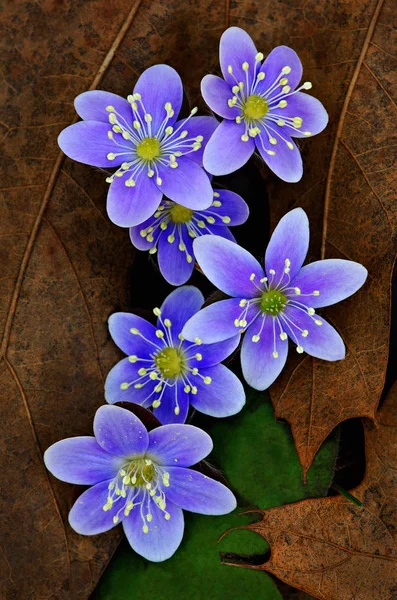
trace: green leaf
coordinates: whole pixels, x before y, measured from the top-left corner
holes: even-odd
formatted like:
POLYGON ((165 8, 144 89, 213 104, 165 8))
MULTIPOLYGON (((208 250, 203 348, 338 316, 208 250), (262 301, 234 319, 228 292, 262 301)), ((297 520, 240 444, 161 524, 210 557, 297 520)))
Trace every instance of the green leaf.
POLYGON ((247 403, 241 413, 232 418, 215 420, 196 413, 193 423, 209 432, 214 442, 214 450, 209 459, 210 464, 219 469, 224 474, 237 497, 239 506, 235 513, 221 517, 211 517, 185 513, 186 522, 184 539, 179 549, 173 557, 164 563, 150 563, 134 553, 125 540, 120 546, 98 586, 94 596, 98 600, 142 600, 153 597, 157 600, 181 600, 200 598, 215 600, 230 598, 281 600, 281 596, 273 580, 262 572, 225 566, 220 563, 219 551, 241 554, 265 554, 268 549, 266 542, 254 533, 243 530, 233 531, 218 543, 219 537, 229 529, 255 520, 255 515, 238 516, 239 512, 256 507, 267 508, 300 500, 309 497, 319 497, 326 494, 331 482, 338 449, 339 437, 337 432, 328 439, 319 452, 309 472, 307 484, 302 481, 302 472, 288 425, 275 421, 272 407, 266 394, 250 390, 248 394, 247 403))

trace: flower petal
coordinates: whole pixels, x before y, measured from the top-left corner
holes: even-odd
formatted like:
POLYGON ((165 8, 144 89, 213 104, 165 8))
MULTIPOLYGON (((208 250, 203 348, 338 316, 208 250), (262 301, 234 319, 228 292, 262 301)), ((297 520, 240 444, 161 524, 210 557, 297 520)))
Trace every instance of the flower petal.
POLYGON ((169 319, 171 322, 170 332, 174 343, 179 346, 180 341, 179 336, 185 324, 193 315, 199 311, 204 301, 202 293, 195 286, 184 286, 171 292, 166 298, 160 307, 161 311, 161 322, 159 318, 157 326, 165 331, 169 329, 163 326, 164 319, 169 319))
POLYGON ((182 509, 201 514, 212 515, 219 515, 228 514, 236 508, 236 500, 232 492, 223 484, 208 477, 197 471, 190 469, 175 467, 168 467, 167 471, 170 475, 169 481, 170 485, 166 491, 166 497, 182 509))
POLYGON ((302 160, 300 152, 295 143, 284 130, 284 129, 275 124, 271 133, 273 138, 277 140, 277 144, 273 145, 269 142, 269 138, 265 131, 255 138, 256 146, 263 159, 270 169, 281 179, 286 182, 293 183, 298 182, 302 177, 303 171, 302 160), (274 153, 269 156, 268 151, 274 153), (292 146, 288 147, 287 142, 292 146), (278 132, 283 129, 281 134, 278 132))
MULTIPOLYGON (((117 514, 119 507, 116 502, 109 510, 104 511, 103 508, 107 501, 109 480, 101 482, 85 491, 76 501, 69 514, 69 522, 72 528, 78 533, 84 535, 95 535, 112 529, 115 525, 112 518, 117 514)), ((120 517, 120 521, 125 517, 122 511, 120 517)))
POLYGON ((201 354, 202 359, 191 358, 189 361, 189 366, 192 367, 202 368, 211 367, 220 363, 232 354, 239 344, 240 338, 239 334, 226 340, 211 344, 202 344, 199 348, 195 346, 187 353, 194 356, 198 353, 201 354))
MULTIPOLYGON (((265 268, 267 276, 271 278, 270 270, 275 270, 274 281, 280 281, 286 267, 286 260, 290 260, 289 271, 290 279, 293 279, 300 270, 307 254, 309 242, 309 222, 306 214, 302 208, 296 208, 287 213, 279 222, 272 235, 265 254, 265 268)), ((283 282, 286 281, 286 276, 283 282)))
MULTIPOLYGON (((232 299, 222 300, 211 304, 198 312, 187 322, 182 331, 183 337, 188 340, 193 341, 198 338, 205 344, 212 344, 236 337, 236 333, 239 333, 240 328, 235 325, 235 320, 240 318, 245 309, 239 306, 240 299, 232 299)), ((253 315, 251 310, 246 319, 248 322, 253 315)))
POLYGON ((259 334, 263 321, 260 317, 248 329, 244 337, 241 352, 241 361, 244 378, 251 387, 258 390, 263 390, 268 388, 275 380, 279 375, 285 364, 288 352, 288 340, 281 341, 279 337, 279 330, 274 318, 267 315, 258 342, 252 342, 252 336, 259 334), (275 351, 279 354, 276 358, 272 355, 275 351))
MULTIPOLYGON (((146 112, 152 116, 152 131, 157 132, 160 126, 167 115, 165 108, 165 104, 170 102, 174 111, 174 116, 168 119, 167 126, 171 126, 175 123, 181 108, 183 96, 183 90, 181 78, 173 68, 164 64, 157 64, 147 69, 142 73, 137 82, 133 92, 141 94, 141 100, 145 108, 146 112)), ((139 111, 143 113, 140 103, 138 102, 139 111)))
POLYGON ((263 269, 259 263, 248 251, 234 243, 219 236, 210 235, 206 235, 194 240, 193 247, 196 258, 202 270, 207 278, 219 289, 230 296, 242 298, 253 298, 259 295, 258 289, 250 278, 254 274, 257 282, 264 277, 263 269))
POLYGON ((300 138, 307 137, 303 132, 310 132, 313 136, 323 131, 328 123, 328 114, 321 102, 312 96, 302 92, 298 92, 288 98, 288 105, 277 113, 290 118, 298 117, 302 118, 302 127, 297 130, 284 126, 283 128, 290 136, 300 138))
POLYGON ((95 414, 94 423, 94 435, 99 445, 108 452, 117 456, 126 456, 131 457, 135 455, 143 454, 147 449, 149 440, 147 431, 142 422, 130 411, 117 406, 106 405, 100 407, 95 414))
POLYGON ((122 459, 117 458, 106 452, 99 446, 96 440, 93 436, 80 436, 82 437, 68 438, 60 441, 54 444, 47 449, 44 455, 44 461, 47 468, 53 475, 62 481, 75 484, 90 485, 98 483, 102 481, 112 479, 122 465, 122 459))
POLYGON ((58 144, 61 149, 69 158, 88 165, 99 167, 114 167, 118 166, 128 158, 125 155, 116 157, 112 160, 107 159, 108 153, 116 153, 119 149, 112 140, 108 138, 108 132, 112 130, 112 125, 93 121, 83 121, 74 124, 68 127, 61 132, 58 137, 58 144))
POLYGON ((214 199, 215 202, 220 202, 221 206, 216 206, 212 205, 208 210, 209 213, 219 215, 220 218, 216 218, 216 225, 221 225, 233 226, 245 223, 249 215, 249 209, 247 204, 240 195, 228 190, 218 189, 214 189, 214 191, 217 195, 214 199), (228 217, 227 222, 223 221, 221 217, 228 217))
POLYGON ((166 196, 175 202, 193 210, 199 210, 208 208, 211 204, 213 200, 213 192, 210 181, 204 170, 193 161, 183 156, 178 158, 178 168, 173 168, 158 164, 158 170, 162 183, 159 188, 166 196))
POLYGON ((151 458, 158 464, 168 466, 189 467, 199 462, 203 459, 212 451, 213 445, 212 441, 209 435, 199 428, 190 425, 170 424, 155 428, 155 429, 149 432, 149 446, 146 455, 151 458))
POLYGON ((353 261, 338 259, 327 259, 312 263, 303 267, 293 281, 292 285, 298 287, 302 294, 298 297, 299 301, 313 308, 329 306, 347 298, 356 292, 365 282, 368 274, 367 270, 360 264, 353 261), (319 295, 313 296, 312 291, 319 291, 319 295))
POLYGON ((241 137, 245 132, 245 125, 226 120, 224 120, 217 128, 211 137, 204 151, 203 162, 204 168, 210 173, 214 175, 225 175, 233 172, 239 169, 246 163, 253 153, 255 148, 254 140, 250 137, 246 142, 242 141, 241 137))
POLYGON ((154 414, 163 425, 174 423, 184 423, 186 420, 189 408, 189 395, 184 390, 185 385, 181 379, 179 379, 171 385, 165 385, 162 394, 160 393, 156 396, 161 397, 161 402, 160 406, 154 409, 154 414), (175 410, 179 410, 178 414, 175 413, 175 410))
POLYGON ((152 178, 148 177, 145 171, 137 177, 135 187, 127 187, 125 184, 126 176, 120 177, 116 177, 110 186, 107 198, 107 212, 112 222, 121 227, 132 227, 141 223, 153 215, 161 201, 162 193, 158 188, 152 178))
POLYGON ((318 316, 312 317, 303 311, 291 306, 287 306, 285 310, 285 314, 288 318, 289 322, 282 324, 285 330, 294 342, 303 347, 304 351, 313 356, 320 359, 332 361, 340 360, 345 357, 345 347, 342 339, 338 332, 326 321, 321 317, 318 316), (300 330, 308 330, 308 337, 303 337, 300 330), (315 319, 321 322, 321 326, 315 324, 315 319), (291 321, 297 326, 295 327, 290 323, 291 321))
POLYGON ((226 81, 233 86, 239 81, 246 82, 246 73, 241 66, 247 61, 249 65, 248 76, 250 84, 252 80, 254 67, 256 63, 255 58, 257 54, 257 50, 254 43, 248 33, 242 29, 237 27, 229 27, 222 35, 220 41, 220 64, 223 76, 226 81), (232 67, 233 75, 228 72, 229 66, 232 67))
POLYGON ((228 107, 228 101, 233 97, 233 93, 229 84, 220 77, 208 74, 201 80, 201 93, 205 101, 209 108, 222 117, 228 119, 233 120, 240 114, 240 110, 236 107, 228 107))
POLYGON ((156 336, 156 327, 144 319, 132 313, 119 312, 110 316, 108 321, 110 334, 116 345, 127 355, 136 355, 140 358, 148 358, 152 354, 156 347, 160 348, 159 340, 156 336), (130 329, 138 330, 138 333, 132 333, 130 329))
POLYGON ((238 377, 222 364, 198 370, 200 375, 190 377, 190 381, 197 387, 197 395, 190 394, 190 402, 192 406, 202 413, 215 417, 227 417, 236 414, 241 410, 245 403, 245 394, 244 389, 238 377), (210 377, 212 383, 206 384, 202 378, 210 377))
POLYGON ((142 223, 136 226, 130 228, 129 232, 131 241, 134 246, 139 250, 146 251, 150 249, 155 243, 157 236, 154 236, 154 241, 151 242, 147 241, 147 238, 142 236, 140 232, 144 230, 153 225, 153 223, 157 220, 153 215, 146 220, 142 223))
POLYGON ((174 505, 171 501, 167 501, 166 510, 170 516, 169 520, 165 519, 165 513, 161 511, 153 501, 150 502, 151 509, 152 521, 146 523, 148 529, 148 533, 144 533, 142 528, 143 523, 139 507, 133 509, 128 517, 123 520, 123 526, 125 534, 133 550, 148 560, 155 562, 160 562, 166 560, 172 556, 178 548, 183 538, 184 526, 183 512, 180 508, 174 505))
POLYGON ((171 224, 160 236, 158 247, 158 262, 160 270, 163 276, 171 285, 178 286, 187 282, 192 274, 194 266, 194 262, 192 254, 192 240, 188 234, 185 226, 178 224, 175 229, 171 224), (175 240, 171 243, 168 238, 173 234, 175 240), (185 250, 179 248, 181 241, 183 242, 185 250), (192 262, 188 262, 187 258, 189 256, 192 262))
POLYGON ((114 404, 118 402, 129 402, 139 404, 145 407, 150 407, 155 397, 154 388, 157 382, 151 380, 146 377, 140 376, 138 372, 140 368, 147 367, 148 363, 139 361, 133 364, 127 357, 117 363, 110 371, 107 376, 105 383, 105 399, 110 404, 114 404), (147 382, 142 388, 135 388, 133 381, 137 384, 147 382), (123 389, 123 384, 130 384, 127 389, 123 389))
MULTIPOLYGON (((265 79, 257 84, 257 93, 263 93, 270 88, 273 84, 282 74, 282 69, 288 66, 291 68, 291 72, 282 76, 288 79, 288 86, 293 90, 297 87, 302 77, 303 68, 300 60, 296 52, 292 49, 286 46, 278 46, 272 50, 265 60, 261 67, 260 71, 265 73, 265 79)), ((280 92, 273 92, 270 96, 274 96, 280 92)))
POLYGON ((123 125, 131 125, 133 120, 133 115, 131 106, 127 100, 118 95, 106 91, 98 90, 92 90, 83 93, 77 96, 74 101, 75 110, 81 118, 85 120, 96 121, 109 124, 109 116, 110 112, 106 110, 106 106, 112 106, 115 110, 118 116, 123 118, 121 121, 123 125))
MULTIPOLYGON (((209 116, 200 116, 198 117, 192 117, 184 124, 185 119, 177 122, 175 125, 175 130, 179 125, 183 125, 183 130, 188 131, 187 139, 190 139, 198 136, 202 136, 201 148, 188 154, 188 158, 202 167, 203 165, 203 156, 204 150, 211 136, 218 126, 220 124, 215 117, 209 116)), ((176 137, 177 144, 180 140, 176 137)), ((174 151, 178 151, 177 146, 174 151)))

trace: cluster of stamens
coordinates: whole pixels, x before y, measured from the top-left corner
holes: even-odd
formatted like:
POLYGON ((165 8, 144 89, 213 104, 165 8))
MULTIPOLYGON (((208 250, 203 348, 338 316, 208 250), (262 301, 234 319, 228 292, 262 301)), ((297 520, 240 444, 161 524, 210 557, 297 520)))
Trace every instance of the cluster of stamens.
MULTIPOLYGON (((287 99, 301 90, 309 90, 312 86, 311 82, 306 82, 296 90, 292 92, 286 76, 290 74, 292 69, 289 65, 284 66, 275 81, 264 91, 258 91, 258 84, 265 79, 265 73, 260 70, 262 61, 264 57, 262 53, 257 53, 253 66, 245 61, 241 66, 245 74, 245 81, 239 81, 234 74, 232 66, 228 65, 228 73, 236 80, 232 88, 233 96, 227 100, 230 108, 234 107, 240 110, 240 114, 235 119, 237 124, 245 123, 245 131, 241 136, 241 140, 247 142, 251 138, 259 137, 263 149, 267 154, 272 156, 276 155, 276 150, 265 148, 262 135, 267 136, 268 141, 272 146, 276 146, 279 138, 284 142, 290 150, 294 150, 295 146, 289 139, 285 139, 279 128, 285 128, 287 134, 292 136, 294 132, 300 131, 303 125, 303 120, 301 116, 289 117, 282 114, 283 110, 289 104, 287 99), (249 78, 251 68, 253 72, 251 80, 249 78)), ((310 136, 312 132, 302 131, 303 135, 310 136)))
POLYGON ((159 343, 157 344, 148 339, 136 328, 130 328, 130 334, 139 336, 153 347, 153 352, 148 359, 132 355, 128 357, 131 363, 142 363, 142 367, 138 371, 138 377, 132 381, 120 383, 120 390, 128 390, 131 386, 138 390, 150 384, 148 394, 142 401, 141 405, 147 406, 149 402, 154 409, 160 407, 166 388, 174 388, 174 411, 175 415, 179 415, 180 409, 178 398, 178 381, 182 381, 184 393, 196 395, 198 391, 193 378, 200 377, 207 386, 213 381, 209 376, 203 376, 197 367, 191 367, 189 363, 191 359, 202 360, 202 354, 196 350, 203 343, 199 338, 195 339, 194 343, 184 344, 184 338, 178 333, 179 345, 174 344, 171 333, 172 324, 169 318, 163 318, 160 308, 155 308, 153 312, 158 318, 164 329, 157 329, 156 333, 159 343))
MULTIPOLYGON (((227 215, 221 215, 217 212, 212 211, 210 207, 203 211, 194 211, 164 198, 154 215, 154 219, 149 227, 140 229, 140 235, 148 241, 153 244, 149 251, 150 254, 156 254, 159 239, 162 233, 168 229, 167 242, 170 244, 177 243, 180 251, 185 253, 186 261, 191 264, 193 258, 189 253, 183 238, 184 227, 186 229, 189 236, 193 239, 202 235, 212 233, 208 225, 220 224, 227 225, 231 222, 231 218, 227 215)), ((222 206, 218 192, 214 192, 214 199, 211 206, 218 208, 222 206)))
POLYGON ((163 468, 155 464, 150 458, 140 457, 128 460, 118 472, 114 479, 109 483, 107 500, 102 509, 106 512, 116 505, 121 506, 113 518, 113 523, 117 524, 122 513, 127 518, 132 510, 139 510, 142 523, 142 531, 147 534, 149 530, 148 524, 152 521, 151 501, 154 501, 166 520, 172 518, 166 510, 166 498, 162 487, 169 488, 169 473, 163 468))
POLYGON ((241 334, 259 318, 261 322, 258 332, 251 337, 253 343, 259 342, 267 318, 272 318, 273 338, 273 357, 278 358, 277 346, 276 342, 277 336, 283 341, 287 340, 287 329, 296 344, 296 351, 301 354, 304 350, 298 336, 305 338, 309 335, 309 330, 300 328, 285 312, 285 307, 290 306, 310 316, 316 326, 321 326, 323 321, 316 316, 314 308, 306 306, 295 298, 299 297, 320 296, 318 289, 304 295, 298 287, 290 286, 290 260, 286 258, 283 272, 277 282, 276 271, 272 269, 269 270, 270 279, 266 277, 261 278, 257 284, 255 272, 250 275, 250 280, 261 294, 253 298, 240 300, 241 314, 235 319, 234 324, 241 334))
POLYGON ((127 98, 132 110, 133 116, 132 123, 128 122, 111 104, 105 108, 109 113, 109 121, 113 128, 108 133, 108 137, 116 144, 115 152, 108 153, 107 160, 115 160, 125 156, 125 160, 116 172, 106 179, 108 183, 112 183, 116 177, 125 177, 125 186, 134 188, 139 175, 144 172, 150 178, 155 177, 156 184, 162 186, 162 181, 158 169, 159 164, 174 169, 178 167, 178 158, 200 149, 203 141, 203 136, 188 137, 189 133, 185 127, 191 117, 197 113, 197 106, 192 110, 189 116, 175 128, 167 123, 174 115, 174 109, 169 101, 164 106, 165 118, 156 132, 152 125, 152 115, 146 112, 140 93, 135 93, 127 98))

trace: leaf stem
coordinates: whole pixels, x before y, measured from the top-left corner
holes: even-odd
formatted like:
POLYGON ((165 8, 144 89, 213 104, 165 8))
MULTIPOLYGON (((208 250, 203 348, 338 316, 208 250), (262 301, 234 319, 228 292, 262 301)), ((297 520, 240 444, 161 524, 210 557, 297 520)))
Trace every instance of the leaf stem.
POLYGON ((360 501, 354 496, 349 492, 337 484, 334 483, 331 487, 333 489, 339 493, 343 496, 348 500, 357 506, 362 507, 363 503, 360 501))

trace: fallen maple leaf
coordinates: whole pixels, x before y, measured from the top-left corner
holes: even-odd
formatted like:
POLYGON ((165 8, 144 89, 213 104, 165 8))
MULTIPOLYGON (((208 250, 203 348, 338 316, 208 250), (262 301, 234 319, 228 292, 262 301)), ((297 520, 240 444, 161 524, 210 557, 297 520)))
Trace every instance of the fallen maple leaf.
MULTIPOLYGON (((271 549, 270 559, 263 565, 245 565, 248 568, 264 570, 275 575, 285 582, 322 600, 394 600, 397 596, 397 382, 391 390, 383 407, 377 415, 378 426, 365 420, 366 473, 362 483, 350 492, 351 498, 342 496, 308 500, 263 511, 263 520, 244 527, 261 535, 268 541, 271 549)), ((232 564, 229 558, 226 564, 232 564)), ((235 566, 244 566, 242 562, 235 566)))

